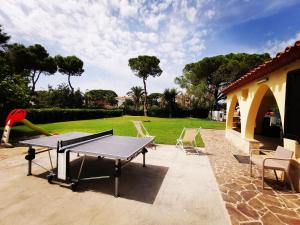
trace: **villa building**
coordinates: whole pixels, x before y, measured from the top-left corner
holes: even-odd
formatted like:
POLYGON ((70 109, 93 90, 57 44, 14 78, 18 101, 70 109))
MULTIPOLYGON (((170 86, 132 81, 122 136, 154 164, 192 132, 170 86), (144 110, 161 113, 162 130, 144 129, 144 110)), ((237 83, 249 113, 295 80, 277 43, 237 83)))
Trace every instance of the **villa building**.
POLYGON ((231 84, 224 89, 223 93, 227 95, 226 138, 230 140, 235 146, 248 153, 250 149, 261 148, 265 148, 274 149, 277 145, 281 145, 294 152, 294 158, 291 171, 296 187, 300 187, 299 182, 300 144, 300 50, 300 41, 297 41, 294 45, 286 48, 284 52, 278 53, 275 57, 254 69, 231 84))

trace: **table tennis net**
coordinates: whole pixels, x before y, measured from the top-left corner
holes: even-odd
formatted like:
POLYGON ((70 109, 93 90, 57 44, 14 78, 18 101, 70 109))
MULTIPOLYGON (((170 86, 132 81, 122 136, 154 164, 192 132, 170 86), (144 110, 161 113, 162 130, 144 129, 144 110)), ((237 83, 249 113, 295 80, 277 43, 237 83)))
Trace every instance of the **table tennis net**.
POLYGON ((106 131, 98 133, 85 136, 68 140, 58 142, 58 150, 60 151, 64 149, 67 146, 79 144, 83 142, 85 142, 102 137, 110 135, 113 135, 113 130, 109 130, 107 131, 106 131))

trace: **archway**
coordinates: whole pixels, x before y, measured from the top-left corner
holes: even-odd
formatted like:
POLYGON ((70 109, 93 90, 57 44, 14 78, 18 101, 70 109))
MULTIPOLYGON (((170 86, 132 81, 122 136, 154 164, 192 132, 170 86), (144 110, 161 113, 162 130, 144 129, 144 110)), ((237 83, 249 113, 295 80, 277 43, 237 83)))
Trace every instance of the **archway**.
POLYGON ((226 126, 228 130, 229 129, 236 130, 236 131, 241 132, 240 114, 239 109, 239 105, 238 100, 236 95, 234 95, 231 100, 230 106, 228 111, 227 122, 226 126))
POLYGON ((271 149, 276 148, 277 145, 282 145, 282 129, 281 116, 278 107, 276 99, 273 93, 270 88, 266 85, 262 85, 258 89, 253 99, 248 116, 246 126, 246 138, 255 139, 261 142, 261 148, 266 148, 271 149))

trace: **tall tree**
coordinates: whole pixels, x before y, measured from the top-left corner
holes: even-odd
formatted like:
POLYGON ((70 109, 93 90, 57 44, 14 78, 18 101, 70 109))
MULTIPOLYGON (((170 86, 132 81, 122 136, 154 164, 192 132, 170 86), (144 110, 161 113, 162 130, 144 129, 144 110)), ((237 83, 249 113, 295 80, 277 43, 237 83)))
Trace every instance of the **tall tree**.
MULTIPOLYGON (((49 102, 49 90, 39 90, 35 92, 37 93, 36 94, 32 100, 34 103, 34 107, 39 108, 46 108, 50 107, 50 108, 54 106, 52 105, 50 105, 49 102)), ((48 87, 49 89, 52 87, 48 87)))
POLYGON ((144 55, 145 56, 138 56, 137 58, 133 58, 129 59, 129 66, 136 76, 143 79, 144 91, 144 116, 147 116, 147 96, 146 81, 149 76, 155 77, 161 75, 163 71, 161 69, 159 65, 160 61, 157 57, 144 55))
POLYGON ((8 58, 8 56, 6 52, 6 47, 10 38, 2 29, 1 24, 0 26, 0 79, 2 80, 6 78, 6 77, 11 75, 11 69, 9 65, 10 64, 8 58))
POLYGON ((163 93, 163 98, 167 106, 169 113, 169 117, 172 117, 174 109, 175 109, 176 103, 176 97, 178 94, 177 90, 174 88, 170 89, 165 89, 163 93))
POLYGON ((81 108, 83 105, 83 96, 79 89, 72 93, 68 85, 63 83, 64 84, 59 84, 57 88, 52 88, 50 85, 49 87, 47 100, 50 107, 70 108, 81 108))
POLYGON ((132 98, 135 106, 135 110, 138 110, 140 106, 141 100, 142 102, 142 98, 144 95, 144 91, 142 87, 137 86, 133 86, 127 94, 129 96, 132 98))
POLYGON ((160 93, 150 93, 152 94, 148 95, 148 100, 147 100, 149 104, 151 107, 155 105, 155 106, 159 106, 159 101, 162 96, 162 94, 160 93))
POLYGON ((117 100, 116 99, 117 95, 114 91, 110 90, 103 90, 100 89, 96 90, 91 90, 86 92, 84 96, 85 97, 86 105, 87 107, 92 108, 96 108, 108 106, 114 106, 117 104, 117 100))
POLYGON ((71 56, 63 57, 59 55, 55 57, 55 60, 58 66, 58 70, 59 72, 68 76, 68 83, 72 93, 74 93, 74 89, 72 85, 70 80, 71 76, 81 76, 84 71, 83 66, 83 61, 77 57, 75 56, 71 56))
POLYGON ((71 105, 69 100, 70 100, 71 91, 68 85, 64 83, 61 84, 57 86, 59 87, 55 88, 54 88, 50 86, 48 88, 48 105, 51 105, 52 107, 67 108, 72 107, 69 105, 71 105))
POLYGON ((122 103, 122 107, 123 106, 125 110, 132 110, 134 106, 134 102, 130 99, 126 98, 128 99, 124 99, 126 100, 122 103))
POLYGON ((5 50, 4 48, 9 40, 10 38, 10 36, 5 33, 2 29, 2 27, 0 24, 0 51, 4 51, 5 50))
MULTIPOLYGON (((240 53, 234 54, 232 53, 227 55, 220 55, 212 57, 207 57, 197 62, 185 65, 183 71, 183 75, 175 79, 175 83, 179 84, 181 87, 185 88, 190 91, 194 91, 196 86, 201 87, 204 85, 205 88, 202 91, 202 93, 208 101, 212 102, 211 107, 215 109, 219 109, 219 101, 223 100, 226 97, 222 94, 221 89, 248 72, 248 71, 261 64, 270 58, 269 54, 252 54, 240 53)), ((197 91, 201 90, 201 88, 196 88, 197 91)))
MULTIPOLYGON (((14 74, 9 57, 7 46, 8 46, 8 42, 10 38, 2 29, 0 24, 0 97, 0 111, 2 115, 6 115, 10 110, 14 108, 23 107, 27 106, 29 101, 28 88, 28 83, 26 77, 18 74, 14 74)), ((0 118, 0 120, 2 123, 5 118, 0 118)))
POLYGON ((26 48, 25 46, 18 44, 13 44, 8 46, 9 56, 15 73, 28 73, 29 79, 31 83, 31 94, 34 94, 36 86, 36 84, 39 79, 41 74, 50 75, 54 74, 57 70, 57 66, 53 58, 49 56, 47 50, 42 46, 38 44, 33 45, 26 48))

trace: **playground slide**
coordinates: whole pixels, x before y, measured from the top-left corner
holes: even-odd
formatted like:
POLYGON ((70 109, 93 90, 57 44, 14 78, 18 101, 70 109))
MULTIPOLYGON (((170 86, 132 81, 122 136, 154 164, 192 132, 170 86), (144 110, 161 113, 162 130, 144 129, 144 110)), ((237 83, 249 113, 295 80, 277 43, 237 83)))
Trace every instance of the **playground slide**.
POLYGON ((7 117, 5 126, 1 140, 1 146, 7 147, 11 147, 13 146, 9 143, 9 139, 10 131, 12 127, 15 122, 20 122, 22 123, 29 128, 47 136, 51 136, 52 134, 45 130, 35 125, 28 120, 26 119, 27 111, 24 109, 15 109, 11 111, 7 117))

